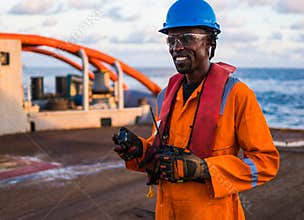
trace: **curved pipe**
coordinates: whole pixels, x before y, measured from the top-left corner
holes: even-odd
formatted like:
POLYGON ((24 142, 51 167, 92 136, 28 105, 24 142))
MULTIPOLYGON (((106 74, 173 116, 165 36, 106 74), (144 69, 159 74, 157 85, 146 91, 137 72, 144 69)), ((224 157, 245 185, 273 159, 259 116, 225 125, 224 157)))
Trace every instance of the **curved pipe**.
MULTIPOLYGON (((21 41, 24 46, 30 45, 34 46, 43 45, 52 47, 60 49, 75 54, 82 48, 84 49, 90 59, 94 58, 113 65, 113 63, 118 60, 104 53, 85 47, 79 45, 58 40, 51 38, 44 37, 36 35, 14 34, 4 33, 0 33, 0 39, 17 39, 21 41)), ((120 61, 119 61, 123 70, 125 73, 141 82, 144 85, 156 96, 160 91, 160 87, 140 72, 120 61)))
MULTIPOLYGON (((60 54, 58 54, 48 50, 39 48, 37 47, 28 47, 24 46, 26 47, 22 47, 22 50, 28 52, 32 52, 41 54, 53 57, 64 62, 77 69, 81 71, 82 70, 82 66, 66 57, 60 54)), ((112 81, 117 81, 117 75, 112 71, 104 65, 99 61, 95 59, 94 58, 92 62, 89 62, 98 69, 104 72, 108 72, 112 81)), ((94 73, 90 72, 89 73, 89 78, 93 80, 95 76, 94 77, 94 73)), ((124 82, 123 87, 125 91, 126 89, 127 91, 128 87, 124 82)))
MULTIPOLYGON (((82 70, 82 66, 75 62, 69 59, 64 56, 47 50, 35 47, 22 47, 22 50, 26 52, 32 52, 41 54, 53 57, 64 62, 77 69, 81 71, 82 70)), ((95 77, 94 73, 90 72, 89 71, 89 76, 92 81, 95 77)))

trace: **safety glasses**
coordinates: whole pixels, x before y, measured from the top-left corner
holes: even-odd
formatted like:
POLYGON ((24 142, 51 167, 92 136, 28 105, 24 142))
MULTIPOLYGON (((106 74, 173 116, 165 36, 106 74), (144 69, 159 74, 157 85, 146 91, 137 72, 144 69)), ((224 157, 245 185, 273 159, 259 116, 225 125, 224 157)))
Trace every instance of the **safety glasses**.
POLYGON ((185 33, 183 34, 167 36, 166 42, 169 47, 173 47, 174 46, 176 41, 177 41, 185 47, 190 46, 194 43, 199 41, 208 36, 208 34, 198 33, 185 33))

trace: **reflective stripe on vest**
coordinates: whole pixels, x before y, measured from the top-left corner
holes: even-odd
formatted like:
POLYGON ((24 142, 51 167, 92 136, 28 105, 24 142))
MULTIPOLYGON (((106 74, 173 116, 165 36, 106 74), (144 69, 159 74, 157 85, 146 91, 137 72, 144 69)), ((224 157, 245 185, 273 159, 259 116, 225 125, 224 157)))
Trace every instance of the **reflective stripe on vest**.
MULTIPOLYGON (((223 94, 221 104, 220 111, 220 115, 223 115, 225 106, 227 101, 227 99, 234 85, 238 82, 239 82, 239 79, 234 77, 229 77, 226 83, 223 94)), ((158 115, 160 115, 160 112, 164 98, 166 91, 167 88, 165 88, 158 94, 157 98, 158 110, 158 115)))
POLYGON ((234 77, 232 77, 230 76, 227 81, 225 86, 224 91, 222 98, 220 110, 220 115, 223 115, 225 106, 229 95, 234 85, 238 82, 239 82, 239 79, 234 77))

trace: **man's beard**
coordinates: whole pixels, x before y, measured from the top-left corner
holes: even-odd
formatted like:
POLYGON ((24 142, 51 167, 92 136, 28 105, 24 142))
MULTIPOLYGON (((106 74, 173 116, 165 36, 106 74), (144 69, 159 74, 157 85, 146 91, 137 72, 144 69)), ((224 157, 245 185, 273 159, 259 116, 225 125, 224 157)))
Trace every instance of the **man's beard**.
POLYGON ((181 64, 183 63, 177 64, 175 63, 176 70, 180 73, 183 74, 188 74, 192 72, 192 65, 191 63, 187 63, 181 64))

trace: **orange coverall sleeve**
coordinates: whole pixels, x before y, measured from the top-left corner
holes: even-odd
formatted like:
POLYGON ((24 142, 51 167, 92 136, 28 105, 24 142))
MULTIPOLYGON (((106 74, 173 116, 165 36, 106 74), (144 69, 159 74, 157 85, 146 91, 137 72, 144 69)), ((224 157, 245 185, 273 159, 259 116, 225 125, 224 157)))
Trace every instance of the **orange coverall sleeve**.
POLYGON ((240 158, 235 155, 222 155, 206 158, 211 178, 211 183, 214 197, 217 198, 222 197, 252 188, 262 184, 272 179, 277 173, 279 166, 279 153, 273 144, 272 137, 261 109, 252 90, 250 90, 244 83, 238 83, 233 89, 227 100, 233 108, 225 110, 223 117, 225 117, 225 113, 230 114, 234 112, 234 129, 237 145, 243 150, 244 158, 240 158))

